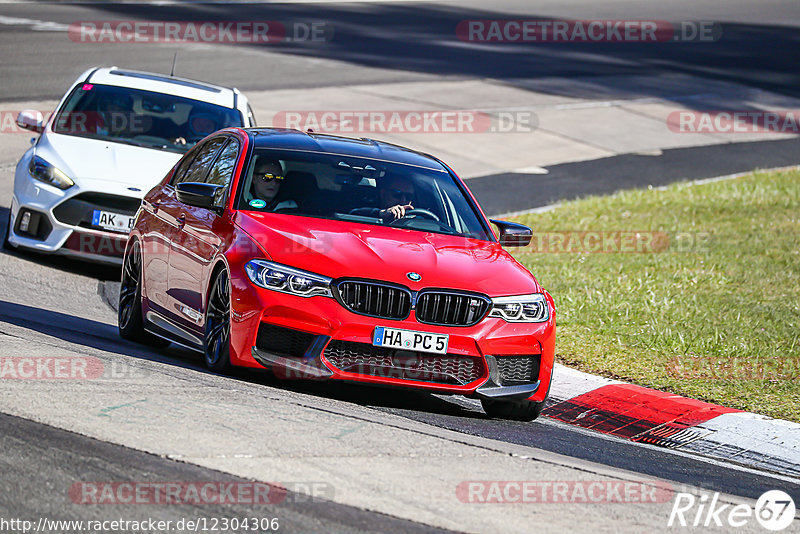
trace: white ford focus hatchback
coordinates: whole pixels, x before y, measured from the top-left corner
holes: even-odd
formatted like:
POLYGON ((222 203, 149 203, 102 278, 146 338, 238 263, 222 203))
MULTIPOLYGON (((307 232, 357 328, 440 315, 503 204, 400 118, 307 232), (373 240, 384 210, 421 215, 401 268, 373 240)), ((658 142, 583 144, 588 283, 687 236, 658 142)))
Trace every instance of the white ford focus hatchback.
POLYGON ((22 112, 17 119, 19 126, 41 134, 17 164, 6 244, 42 252, 64 254, 96 262, 120 264, 128 234, 143 196, 163 178, 186 151, 211 132, 231 126, 254 127, 255 121, 246 97, 237 90, 181 78, 110 67, 90 69, 77 78, 46 123, 36 113, 22 112))

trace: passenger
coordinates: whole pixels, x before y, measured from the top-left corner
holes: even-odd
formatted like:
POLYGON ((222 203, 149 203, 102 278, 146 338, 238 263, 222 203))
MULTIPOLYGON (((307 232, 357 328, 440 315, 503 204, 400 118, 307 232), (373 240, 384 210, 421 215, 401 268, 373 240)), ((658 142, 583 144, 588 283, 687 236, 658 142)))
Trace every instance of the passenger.
POLYGON ((275 211, 285 209, 294 209, 298 207, 297 203, 290 199, 279 200, 277 197, 282 183, 285 178, 282 164, 277 160, 260 158, 256 164, 252 178, 250 190, 247 199, 248 206, 262 211, 275 211))

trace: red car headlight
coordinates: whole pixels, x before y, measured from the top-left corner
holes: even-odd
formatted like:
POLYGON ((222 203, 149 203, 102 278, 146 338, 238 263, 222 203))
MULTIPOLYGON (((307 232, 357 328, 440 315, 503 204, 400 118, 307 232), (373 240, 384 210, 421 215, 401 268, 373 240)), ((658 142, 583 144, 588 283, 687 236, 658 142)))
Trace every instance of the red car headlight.
POLYGON ((536 293, 535 294, 492 298, 493 306, 489 316, 494 317, 501 318, 508 322, 521 322, 536 323, 548 321, 550 316, 549 309, 544 294, 536 293))
POLYGON ((245 270, 249 278, 255 285, 267 289, 303 297, 320 296, 332 297, 330 286, 331 278, 277 263, 259 259, 254 259, 245 264, 245 270))

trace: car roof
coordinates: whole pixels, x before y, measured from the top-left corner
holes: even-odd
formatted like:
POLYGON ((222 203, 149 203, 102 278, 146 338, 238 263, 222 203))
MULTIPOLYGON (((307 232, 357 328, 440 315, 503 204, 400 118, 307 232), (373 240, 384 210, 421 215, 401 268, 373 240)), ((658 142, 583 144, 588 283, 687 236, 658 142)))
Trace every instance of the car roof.
POLYGON ((107 67, 94 69, 86 79, 86 83, 109 85, 138 89, 189 98, 231 108, 237 107, 237 100, 241 97, 238 89, 220 86, 200 81, 141 71, 122 69, 115 67, 107 67))
POLYGON ((439 171, 446 171, 442 164, 432 156, 398 145, 366 138, 355 138, 280 128, 247 128, 242 129, 249 134, 253 140, 255 148, 266 148, 280 150, 292 150, 368 158, 390 162, 417 166, 439 171))

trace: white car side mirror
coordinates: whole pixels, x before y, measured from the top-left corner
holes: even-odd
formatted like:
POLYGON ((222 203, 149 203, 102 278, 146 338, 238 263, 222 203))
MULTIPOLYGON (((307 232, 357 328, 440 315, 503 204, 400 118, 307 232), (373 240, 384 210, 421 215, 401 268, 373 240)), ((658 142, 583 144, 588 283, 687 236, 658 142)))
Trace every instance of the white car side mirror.
POLYGON ((25 110, 20 112, 17 118, 17 125, 22 128, 33 131, 40 134, 44 129, 44 118, 41 112, 33 110, 25 110))

